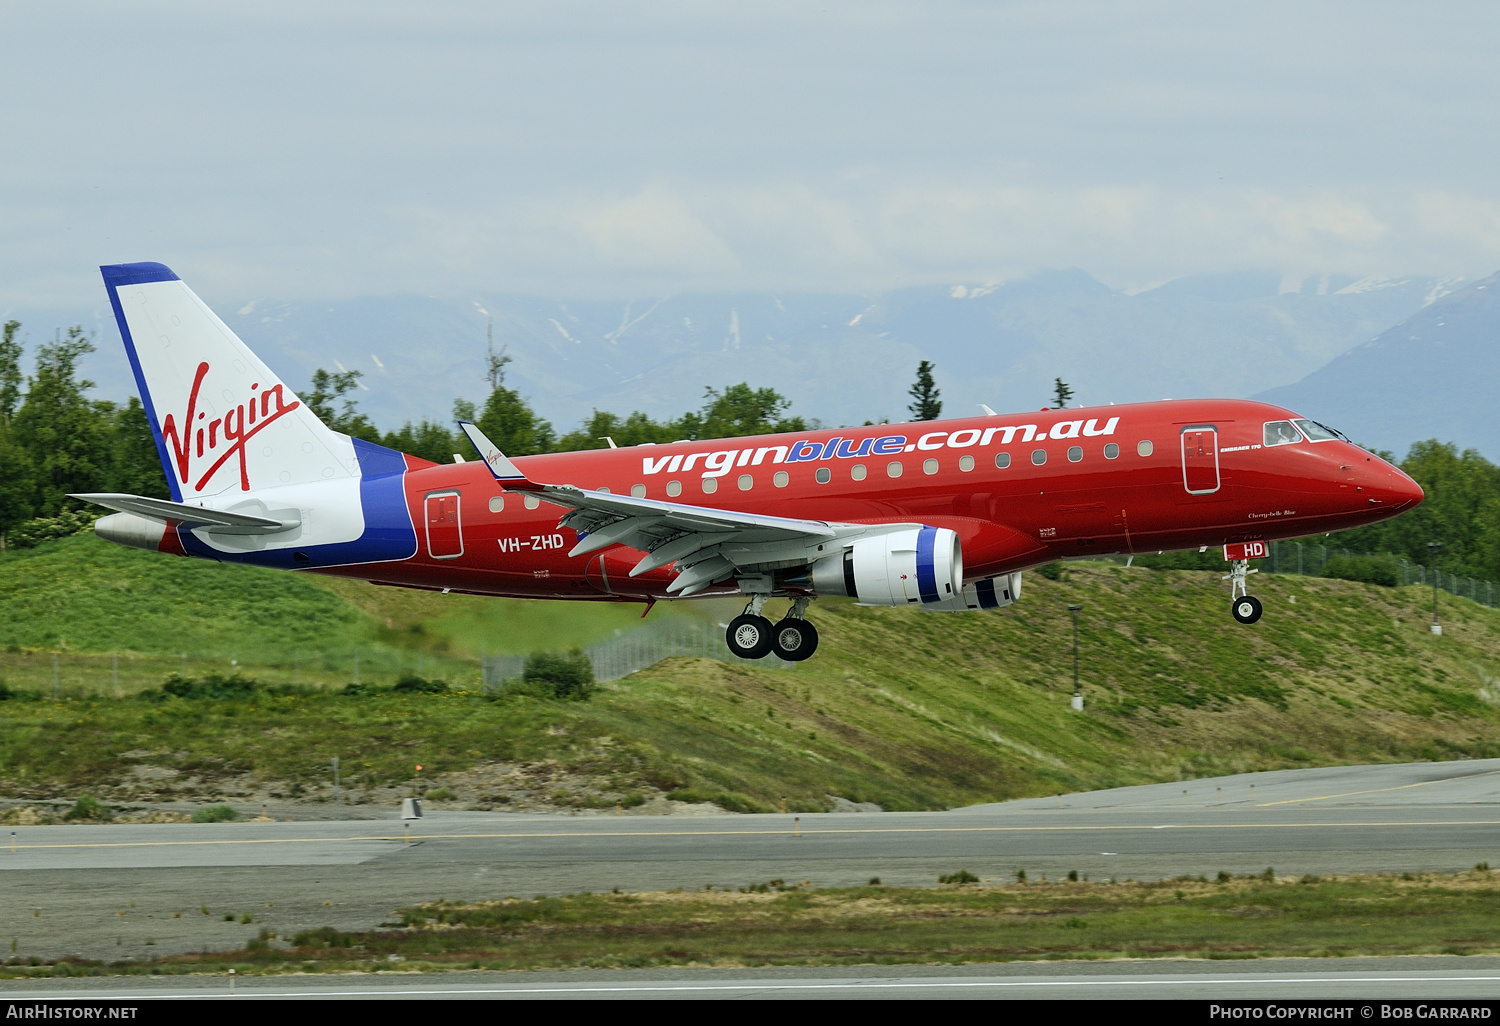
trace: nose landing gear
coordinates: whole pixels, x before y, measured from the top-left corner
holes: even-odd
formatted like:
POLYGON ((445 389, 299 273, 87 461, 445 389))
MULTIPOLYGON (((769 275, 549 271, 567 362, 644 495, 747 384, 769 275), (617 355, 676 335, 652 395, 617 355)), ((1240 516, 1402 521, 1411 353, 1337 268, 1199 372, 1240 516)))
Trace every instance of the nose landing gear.
POLYGON ((761 613, 768 596, 753 595, 742 614, 729 623, 726 633, 726 643, 731 653, 743 659, 758 659, 774 651, 781 658, 788 661, 802 661, 813 655, 818 645, 818 633, 812 624, 802 617, 811 599, 804 597, 796 599, 785 618, 774 625, 761 613))
POLYGON ((1243 624, 1253 624, 1261 618, 1263 610, 1262 603, 1256 598, 1248 595, 1246 587, 1246 576, 1259 571, 1248 567, 1248 560, 1232 560, 1230 573, 1222 578, 1231 581, 1231 613, 1235 620, 1243 624))

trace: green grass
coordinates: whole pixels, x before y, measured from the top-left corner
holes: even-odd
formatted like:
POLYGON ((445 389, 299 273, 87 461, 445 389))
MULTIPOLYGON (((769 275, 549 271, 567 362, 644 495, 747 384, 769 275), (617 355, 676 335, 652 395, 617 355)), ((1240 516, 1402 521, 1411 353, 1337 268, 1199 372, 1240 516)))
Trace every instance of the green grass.
MULTIPOLYGON (((812 609, 823 643, 815 659, 784 670, 678 658, 597 689, 586 703, 477 694, 471 648, 487 630, 491 651, 558 648, 634 626, 639 606, 509 602, 408 591, 160 557, 77 538, 0 558, 0 596, 9 604, 0 639, 19 647, 71 635, 67 656, 107 682, 62 686, 62 701, 10 701, 0 708, 0 795, 71 801, 85 791, 109 802, 155 794, 213 800, 215 787, 246 777, 289 796, 329 792, 327 760, 339 755, 351 789, 405 782, 420 761, 429 787, 446 787, 459 807, 508 807, 509 795, 462 776, 481 763, 515 764, 558 778, 552 804, 612 807, 660 795, 742 811, 827 809, 832 795, 894 809, 942 808, 983 801, 1271 768, 1500 755, 1500 612, 1443 595, 1444 636, 1428 633, 1430 591, 1266 574, 1252 579, 1267 608, 1262 623, 1245 628, 1228 617, 1227 590, 1213 573, 1074 563, 1056 581, 1028 575, 1023 601, 993 614, 935 614, 822 601, 812 609), (458 689, 445 694, 258 693, 245 699, 109 699, 110 647, 136 642, 134 687, 155 686, 178 662, 150 645, 238 643, 241 672, 276 685, 292 678, 286 647, 272 644, 282 629, 312 646, 362 638, 365 679, 388 686, 397 667, 447 675, 458 689), (1080 646, 1086 712, 1072 710, 1071 603, 1082 603, 1080 646), (175 769, 194 785, 127 780, 120 768, 139 764, 175 769), (71 588, 56 583, 72 567, 71 588)), ((50 653, 0 653, 0 673, 49 695, 50 653), (43 680, 16 678, 6 660, 40 662, 43 680)), ((298 667, 304 681, 341 686, 351 680, 347 665, 331 659, 298 667)))
MULTIPOLYGON (((1359 955, 1470 954, 1500 951, 1500 885, 1487 870, 1461 874, 1314 878, 1183 878, 1155 883, 1077 882, 829 889, 752 883, 736 891, 577 895, 471 903, 441 901, 399 909, 395 921, 369 932, 346 932, 327 927, 302 931, 278 947, 261 938, 240 952, 175 956, 113 969, 172 973, 219 972, 232 965, 242 972, 389 970, 397 959, 403 971, 464 968, 513 969, 956 963, 1059 959, 1178 958, 1239 959, 1278 956, 1338 957, 1359 955)), ((99 964, 12 964, 0 967, 0 978, 108 970, 99 964)))
MULTIPOLYGON (((388 685, 406 670, 474 685, 479 679, 479 657, 583 647, 637 627, 642 608, 639 604, 493 599, 368 585, 363 581, 164 556, 110 545, 91 536, 76 536, 0 556, 0 680, 51 695, 55 676, 59 691, 95 695, 129 694, 158 684, 168 672, 200 673, 251 668, 265 682, 341 685, 355 679, 357 656, 360 680, 388 685)), ((694 615, 695 610, 662 606, 651 615, 694 615)))

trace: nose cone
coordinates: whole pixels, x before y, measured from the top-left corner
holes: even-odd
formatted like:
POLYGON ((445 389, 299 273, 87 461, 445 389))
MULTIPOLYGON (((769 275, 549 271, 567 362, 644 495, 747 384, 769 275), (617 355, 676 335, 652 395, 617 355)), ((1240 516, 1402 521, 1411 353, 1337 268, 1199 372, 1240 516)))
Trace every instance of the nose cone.
POLYGON ((1401 503, 1402 508, 1411 508, 1421 503, 1425 497, 1425 493, 1419 484, 1401 470, 1393 467, 1389 486, 1396 496, 1392 501, 1401 503))
POLYGON ((1425 494, 1420 485, 1398 468, 1381 460, 1377 459, 1366 463, 1360 476, 1361 491, 1371 507, 1379 507, 1391 512, 1404 511, 1414 507, 1424 500, 1425 494))

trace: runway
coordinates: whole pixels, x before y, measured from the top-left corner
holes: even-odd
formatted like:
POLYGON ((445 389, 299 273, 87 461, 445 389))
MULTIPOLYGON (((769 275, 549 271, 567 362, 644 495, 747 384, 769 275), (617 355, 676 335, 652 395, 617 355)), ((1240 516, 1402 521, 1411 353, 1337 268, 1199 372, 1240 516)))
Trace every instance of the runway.
POLYGON ((505 973, 460 971, 443 974, 398 973, 260 977, 237 978, 232 989, 226 975, 179 977, 80 978, 0 984, 0 1001, 82 999, 159 1002, 187 999, 258 1000, 296 999, 361 1000, 527 999, 531 1000, 812 999, 1069 999, 1102 1000, 1177 999, 1221 1002, 1349 999, 1359 1007, 1369 1001, 1417 1000, 1448 1002, 1491 999, 1500 989, 1500 957, 1429 957, 1322 959, 1288 958, 1236 963, 1159 960, 1104 962, 1028 962, 957 966, 876 966, 830 968, 586 970, 505 973))
POLYGON ((441 814, 413 823, 408 844, 399 821, 28 827, 0 835, 0 913, 20 957, 71 954, 108 960, 202 950, 235 950, 265 927, 283 936, 312 927, 371 929, 402 905, 434 899, 481 899, 617 889, 630 891, 735 887, 775 878, 827 886, 862 884, 875 875, 891 885, 931 885, 939 874, 966 869, 986 880, 1010 880, 1022 868, 1032 880, 1076 872, 1096 879, 1256 873, 1273 866, 1279 874, 1465 870, 1484 860, 1500 867, 1500 759, 1274 772, 977 806, 948 812, 684 817, 441 814))

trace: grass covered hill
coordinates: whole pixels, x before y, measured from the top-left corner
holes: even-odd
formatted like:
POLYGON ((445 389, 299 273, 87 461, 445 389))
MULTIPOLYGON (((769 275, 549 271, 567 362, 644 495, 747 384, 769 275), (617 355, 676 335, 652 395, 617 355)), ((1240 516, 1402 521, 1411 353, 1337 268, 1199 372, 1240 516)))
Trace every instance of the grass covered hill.
POLYGON ((1228 618, 1227 590, 1216 573, 1073 564, 1055 581, 1030 575, 1022 603, 992 614, 934 614, 820 601, 813 609, 823 640, 817 657, 792 669, 677 658, 595 690, 586 702, 477 693, 473 654, 558 649, 609 637, 638 623, 639 607, 511 602, 413 592, 135 553, 80 536, 0 558, 0 674, 43 697, 0 705, 0 793, 23 801, 59 798, 234 800, 266 795, 331 800, 328 759, 339 755, 355 800, 387 801, 395 789, 425 788, 434 804, 463 808, 663 807, 663 800, 715 802, 728 809, 828 808, 834 796, 895 809, 938 808, 990 800, 1273 767, 1500 755, 1500 612, 1442 595, 1443 637, 1429 634, 1431 591, 1262 574, 1253 580, 1268 612, 1248 629, 1228 618), (274 684, 290 681, 289 648, 304 648, 303 686, 214 698, 171 697, 154 688, 190 645, 207 666, 233 647, 240 673, 274 684), (337 693, 349 680, 348 647, 363 646, 366 683, 384 684, 419 659, 461 688, 445 693, 337 693), (1082 603, 1080 646, 1086 711, 1073 713, 1070 603, 1082 603), (25 674, 50 673, 52 651, 66 646, 57 699, 25 674), (118 698, 103 684, 116 651, 135 671, 118 698))

